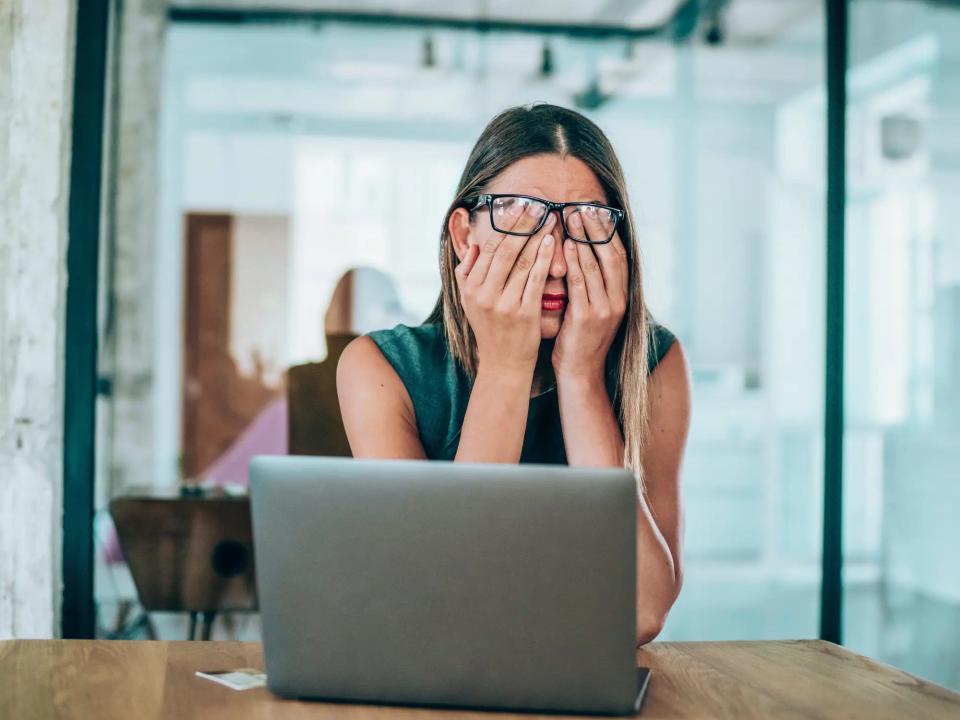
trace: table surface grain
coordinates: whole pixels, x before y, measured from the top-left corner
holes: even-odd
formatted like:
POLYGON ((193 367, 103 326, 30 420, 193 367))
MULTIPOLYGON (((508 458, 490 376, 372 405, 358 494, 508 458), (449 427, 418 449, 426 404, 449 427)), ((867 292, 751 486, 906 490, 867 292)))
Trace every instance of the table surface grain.
MULTIPOLYGON (((306 718, 360 718, 405 720, 409 718, 471 718, 475 719, 557 717, 540 715, 290 701, 273 697, 265 688, 237 692, 194 675, 194 671, 264 667, 260 643, 55 640, 13 640, 0 642, 0 719, 216 718, 288 720, 306 718)), ((915 719, 960 718, 960 695, 822 640, 778 641, 655 643, 638 651, 638 664, 652 667, 650 684, 640 718, 831 718, 904 718, 915 719)))

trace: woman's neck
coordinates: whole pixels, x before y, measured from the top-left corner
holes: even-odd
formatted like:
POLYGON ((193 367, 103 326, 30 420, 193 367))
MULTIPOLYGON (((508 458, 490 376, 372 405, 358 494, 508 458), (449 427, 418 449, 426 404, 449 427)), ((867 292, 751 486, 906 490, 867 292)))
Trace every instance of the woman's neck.
POLYGON ((537 362, 535 367, 531 389, 531 397, 539 394, 554 384, 555 380, 552 363, 552 353, 554 345, 554 339, 541 341, 537 362))

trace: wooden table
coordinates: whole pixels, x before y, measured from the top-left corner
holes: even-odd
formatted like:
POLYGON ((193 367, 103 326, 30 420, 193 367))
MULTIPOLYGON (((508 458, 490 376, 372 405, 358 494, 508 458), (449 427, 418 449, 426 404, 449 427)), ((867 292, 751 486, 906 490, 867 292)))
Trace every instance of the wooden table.
MULTIPOLYGON (((0 642, 0 718, 6 720, 72 718, 205 718, 267 718, 274 720, 309 718, 420 718, 528 719, 544 716, 287 701, 273 697, 266 689, 235 691, 193 675, 195 670, 220 670, 247 667, 263 668, 260 643, 206 642, 20 640, 0 642)), ((638 664, 653 667, 649 690, 641 714, 642 718, 863 718, 960 719, 960 695, 823 641, 750 642, 656 643, 638 652, 638 664)))

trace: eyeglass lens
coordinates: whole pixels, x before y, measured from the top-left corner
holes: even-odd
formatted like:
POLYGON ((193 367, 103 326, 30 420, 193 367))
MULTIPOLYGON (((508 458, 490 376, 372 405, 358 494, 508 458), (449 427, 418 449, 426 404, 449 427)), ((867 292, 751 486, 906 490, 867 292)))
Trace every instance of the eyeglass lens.
MULTIPOLYGON (((494 197, 491 205, 493 228, 499 232, 510 232, 519 234, 534 233, 549 208, 546 204, 530 198, 515 196, 494 197)), ((616 213, 605 207, 589 203, 566 206, 563 210, 563 219, 570 237, 581 242, 606 242, 612 237, 617 221, 616 213), (574 215, 578 215, 582 223, 571 222, 574 215)))

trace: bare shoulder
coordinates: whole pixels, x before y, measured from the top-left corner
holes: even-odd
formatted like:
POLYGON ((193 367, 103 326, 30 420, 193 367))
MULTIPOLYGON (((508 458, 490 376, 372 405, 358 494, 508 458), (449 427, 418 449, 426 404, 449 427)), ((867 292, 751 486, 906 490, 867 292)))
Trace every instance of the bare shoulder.
POLYGON ((679 478, 679 471, 689 431, 692 402, 689 364, 683 347, 679 339, 674 342, 649 377, 647 390, 648 404, 648 434, 644 455, 644 467, 650 469, 652 477, 679 478))
POLYGON ((688 359, 681 343, 678 338, 671 345, 669 349, 650 375, 648 381, 648 396, 650 405, 651 417, 658 412, 668 411, 689 415, 690 407, 690 371, 688 359))
POLYGON ((374 341, 366 335, 355 338, 347 345, 338 360, 337 373, 337 388, 341 405, 373 402, 377 407, 394 406, 399 403, 412 411, 412 403, 408 393, 400 377, 374 341))
POLYGON ((371 383, 389 387, 397 385, 402 386, 402 382, 375 342, 368 336, 364 335, 356 338, 347 344, 338 361, 337 372, 337 389, 360 390, 371 383))
POLYGON ((425 456, 417 432, 414 410, 410 395, 396 371, 370 337, 362 336, 350 341, 339 358, 337 369, 337 391, 344 426, 354 457, 401 457, 416 458, 425 456))
POLYGON ((674 600, 683 583, 683 535, 684 515, 681 483, 683 460, 690 425, 691 407, 691 387, 689 366, 684 349, 679 340, 675 340, 648 378, 648 434, 642 450, 642 463, 646 493, 651 513, 670 550, 675 573, 674 600))

